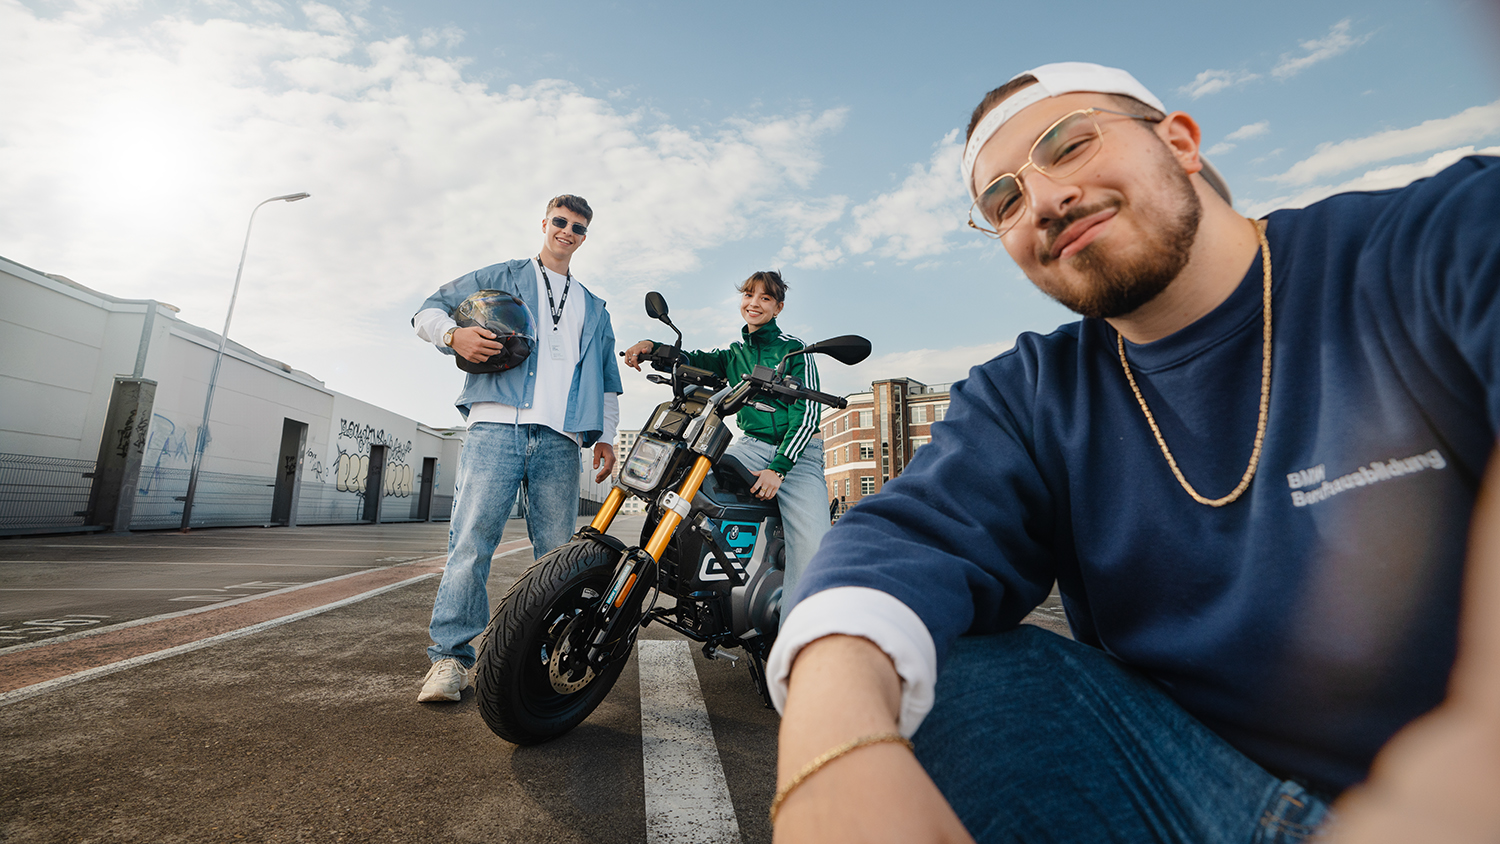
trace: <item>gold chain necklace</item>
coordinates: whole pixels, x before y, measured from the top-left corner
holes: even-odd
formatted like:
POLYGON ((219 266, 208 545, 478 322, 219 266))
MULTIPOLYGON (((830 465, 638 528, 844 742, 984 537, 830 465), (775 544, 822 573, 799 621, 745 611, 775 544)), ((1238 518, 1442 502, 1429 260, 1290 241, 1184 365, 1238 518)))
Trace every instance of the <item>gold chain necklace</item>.
POLYGON ((1138 403, 1172 472, 1182 487, 1198 503, 1219 508, 1238 499, 1248 487, 1257 469, 1262 449, 1268 417, 1272 354, 1272 268, 1264 221, 1250 220, 1255 226, 1260 243, 1263 271, 1263 311, 1264 315, 1262 376, 1258 424, 1249 464, 1237 486, 1222 498, 1208 499, 1196 491, 1184 476, 1173 456, 1134 378, 1126 356, 1123 336, 1117 332, 1117 346, 1122 368, 1138 403))

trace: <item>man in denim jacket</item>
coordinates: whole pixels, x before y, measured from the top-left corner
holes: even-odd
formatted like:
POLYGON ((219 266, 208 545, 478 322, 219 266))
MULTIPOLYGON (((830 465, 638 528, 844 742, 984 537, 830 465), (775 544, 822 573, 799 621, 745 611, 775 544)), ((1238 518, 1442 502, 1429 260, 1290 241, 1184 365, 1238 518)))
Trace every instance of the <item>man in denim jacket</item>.
POLYGON ((458 469, 447 564, 433 607, 428 654, 432 663, 418 701, 459 701, 477 655, 470 642, 481 633, 490 616, 486 588, 491 559, 523 479, 527 490, 527 527, 536 558, 567 542, 574 530, 579 496, 579 448, 592 448, 597 481, 609 477, 616 459, 611 445, 618 422, 618 396, 622 388, 615 356, 615 339, 606 305, 571 275, 570 259, 586 238, 593 211, 582 197, 564 194, 551 200, 541 225, 544 238, 538 257, 504 262, 471 272, 445 285, 424 301, 411 322, 419 336, 445 353, 479 364, 502 351, 501 338, 481 326, 459 327, 451 314, 465 299, 482 290, 496 290, 518 296, 530 312, 537 336, 532 354, 519 365, 505 371, 468 375, 456 404, 470 425, 458 469))

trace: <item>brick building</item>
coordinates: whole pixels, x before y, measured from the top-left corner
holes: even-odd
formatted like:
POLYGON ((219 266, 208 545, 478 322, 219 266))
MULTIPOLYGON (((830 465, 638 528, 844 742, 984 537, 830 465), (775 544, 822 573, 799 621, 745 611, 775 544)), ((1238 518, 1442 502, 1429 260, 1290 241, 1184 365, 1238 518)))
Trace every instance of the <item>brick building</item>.
POLYGON ((949 399, 949 383, 931 386, 908 378, 875 380, 870 391, 847 396, 848 406, 843 409, 824 408, 821 419, 825 456, 825 475, 831 500, 839 498, 841 513, 865 496, 878 492, 886 481, 899 475, 912 458, 916 450, 931 441, 931 424, 945 417, 949 399))

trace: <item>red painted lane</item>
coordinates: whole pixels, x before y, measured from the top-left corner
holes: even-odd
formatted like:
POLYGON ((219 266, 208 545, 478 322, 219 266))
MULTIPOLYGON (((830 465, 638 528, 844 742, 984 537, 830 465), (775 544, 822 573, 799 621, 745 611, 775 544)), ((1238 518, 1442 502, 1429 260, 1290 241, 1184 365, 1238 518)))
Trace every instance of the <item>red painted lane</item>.
MULTIPOLYGON (((221 607, 212 607, 198 612, 136 624, 60 642, 49 642, 0 656, 0 694, 135 657, 142 656, 320 607, 360 594, 441 571, 446 558, 439 556, 362 572, 221 607)), ((530 546, 525 539, 503 543, 496 549, 498 555, 530 546)))

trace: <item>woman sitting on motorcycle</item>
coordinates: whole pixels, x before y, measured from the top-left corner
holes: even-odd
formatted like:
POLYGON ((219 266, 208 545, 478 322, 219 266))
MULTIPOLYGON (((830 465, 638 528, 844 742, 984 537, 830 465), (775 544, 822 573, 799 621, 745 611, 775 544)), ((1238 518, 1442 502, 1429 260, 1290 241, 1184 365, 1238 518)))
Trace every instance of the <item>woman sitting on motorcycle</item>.
MULTIPOLYGON (((789 611, 796 583, 830 526, 822 440, 813 436, 820 431, 818 407, 804 400, 792 401, 767 397, 760 400, 774 408, 769 413, 749 406, 739 411, 735 419, 743 434, 727 450, 758 477, 751 494, 766 501, 778 497, 787 550, 783 587, 782 617, 789 611)), ((757 364, 775 368, 787 353, 802 349, 805 343, 781 332, 774 320, 783 310, 787 286, 777 271, 756 272, 736 288, 741 293, 740 312, 745 321, 741 340, 724 349, 685 352, 691 364, 736 383, 757 364)), ((817 370, 811 355, 799 355, 790 359, 786 371, 809 389, 819 389, 817 370)), ((641 357, 652 353, 660 344, 644 339, 624 351, 625 364, 639 371, 641 357)))

